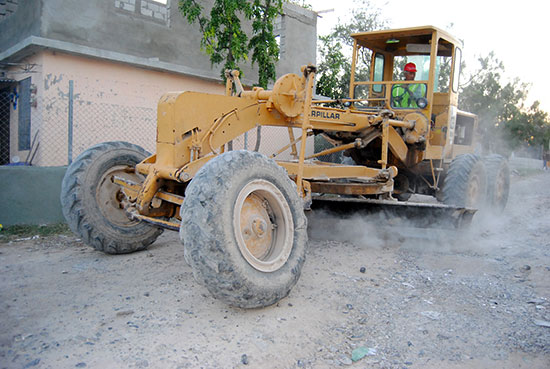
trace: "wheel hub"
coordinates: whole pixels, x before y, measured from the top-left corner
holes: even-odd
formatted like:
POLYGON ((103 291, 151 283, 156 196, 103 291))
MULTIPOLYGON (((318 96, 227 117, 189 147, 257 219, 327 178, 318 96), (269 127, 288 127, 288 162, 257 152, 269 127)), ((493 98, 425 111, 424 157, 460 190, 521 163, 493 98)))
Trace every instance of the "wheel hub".
POLYGON ((96 200, 100 210, 104 217, 112 223, 121 227, 127 227, 134 226, 138 221, 132 220, 130 219, 123 208, 122 203, 125 197, 120 188, 117 184, 113 183, 112 179, 115 175, 136 182, 140 181, 140 178, 136 174, 132 172, 130 167, 123 165, 119 165, 113 167, 106 171, 100 179, 95 194, 96 200))
POLYGON ((480 175, 475 175, 470 182, 468 190, 468 198, 471 203, 466 205, 471 206, 476 206, 481 199, 480 187, 481 188, 482 187, 481 183, 482 179, 478 176, 480 175))
POLYGON ((242 234, 244 241, 246 247, 254 257, 261 260, 267 256, 270 250, 273 239, 272 232, 268 232, 268 228, 273 228, 266 208, 261 198, 255 194, 251 194, 245 199, 240 216, 240 222, 242 229, 242 234))
POLYGON ((266 233, 267 227, 267 222, 262 219, 258 219, 253 220, 252 224, 255 235, 260 238, 264 237, 266 233))
POLYGON ((294 234, 292 214, 284 196, 278 188, 270 182, 258 179, 247 183, 240 192, 235 203, 233 219, 236 239, 241 254, 251 266, 260 271, 267 272, 276 271, 284 265, 290 256, 292 249, 294 234))

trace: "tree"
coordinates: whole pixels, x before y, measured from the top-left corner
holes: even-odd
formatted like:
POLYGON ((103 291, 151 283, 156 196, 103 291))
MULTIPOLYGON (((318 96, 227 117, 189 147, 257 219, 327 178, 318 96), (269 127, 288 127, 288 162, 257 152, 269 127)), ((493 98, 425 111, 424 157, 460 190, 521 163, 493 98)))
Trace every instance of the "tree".
POLYGON ((252 21, 253 35, 247 47, 252 50, 252 62, 258 63, 259 75, 258 85, 264 88, 267 88, 268 83, 275 80, 276 76, 275 64, 279 56, 279 47, 273 31, 273 24, 276 17, 282 9, 282 0, 254 0, 252 7, 252 21))
POLYGON ((308 1, 304 0, 287 0, 288 2, 302 7, 306 9, 312 9, 312 8, 311 4, 308 1))
MULTIPOLYGON (((356 32, 364 32, 374 30, 387 28, 387 21, 382 18, 380 9, 374 7, 369 0, 362 0, 354 2, 359 5, 352 10, 351 19, 348 23, 337 24, 329 35, 319 37, 320 42, 319 49, 320 63, 318 63, 318 73, 316 93, 325 96, 332 98, 341 98, 349 96, 349 83, 351 71, 351 60, 353 40, 349 35, 356 32)), ((356 72, 356 79, 364 78, 368 75, 370 66, 370 54, 365 49, 358 57, 359 61, 356 72)))
POLYGON ((209 14, 197 0, 179 0, 179 10, 190 24, 198 23, 202 35, 201 48, 208 54, 213 65, 224 64, 220 75, 225 79, 225 70, 240 69, 238 64, 249 59, 248 53, 252 50, 252 62, 258 64, 259 74, 259 85, 266 87, 269 81, 275 80, 275 64, 278 59, 279 51, 273 32, 273 23, 278 13, 282 11, 282 0, 215 0, 209 14), (252 21, 252 32, 250 38, 243 29, 241 19, 252 21))
POLYGON ((503 63, 497 59, 493 52, 490 52, 488 56, 479 58, 480 68, 473 73, 467 82, 461 85, 461 90, 459 98, 459 106, 463 109, 474 113, 479 116, 482 128, 486 129, 493 126, 499 122, 506 121, 521 109, 526 96, 527 85, 515 79, 505 84, 502 81, 502 75, 505 71, 503 63))
POLYGON ((204 16, 204 7, 194 0, 179 0, 179 11, 186 17, 187 21, 191 24, 198 22, 202 35, 201 46, 210 57, 212 64, 219 64, 224 62, 224 67, 221 73, 223 77, 225 69, 236 69, 239 61, 248 59, 247 48, 248 37, 242 30, 239 14, 244 14, 248 19, 250 16, 250 4, 244 0, 216 0, 210 12, 210 16, 204 16))
POLYGON ((528 92, 528 85, 522 82, 517 78, 507 82, 503 82, 504 66, 491 51, 488 56, 479 58, 480 68, 473 72, 466 83, 462 85, 459 100, 459 107, 464 110, 469 111, 478 115, 480 124, 480 131, 483 136, 482 142, 486 150, 503 154, 508 154, 512 150, 527 146, 538 146, 543 145, 547 148, 550 137, 550 121, 547 113, 540 110, 538 100, 527 109, 524 105, 528 92))
POLYGON ((329 97, 335 99, 347 97, 349 93, 349 81, 351 70, 351 64, 349 58, 341 52, 342 46, 340 42, 335 40, 332 35, 319 37, 320 44, 319 51, 321 61, 318 67, 318 73, 316 89, 317 94, 329 97))
POLYGON ((528 110, 519 112, 513 116, 507 121, 502 124, 498 124, 507 140, 510 144, 511 148, 515 149, 525 145, 537 147, 543 146, 547 151, 549 147, 550 137, 550 120, 547 112, 540 110, 540 103, 536 100, 528 110))

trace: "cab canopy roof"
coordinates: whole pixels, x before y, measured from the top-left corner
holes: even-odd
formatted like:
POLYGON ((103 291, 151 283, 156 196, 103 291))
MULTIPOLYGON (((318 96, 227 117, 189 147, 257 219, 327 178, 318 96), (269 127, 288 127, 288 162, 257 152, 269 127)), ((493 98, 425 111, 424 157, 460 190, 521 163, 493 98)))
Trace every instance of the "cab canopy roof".
POLYGON ((438 55, 443 56, 451 56, 453 45, 461 46, 462 43, 446 32, 433 26, 418 27, 355 33, 351 35, 356 41, 358 45, 382 53, 390 53, 394 55, 407 55, 430 54, 431 41, 433 36, 439 38, 438 55))

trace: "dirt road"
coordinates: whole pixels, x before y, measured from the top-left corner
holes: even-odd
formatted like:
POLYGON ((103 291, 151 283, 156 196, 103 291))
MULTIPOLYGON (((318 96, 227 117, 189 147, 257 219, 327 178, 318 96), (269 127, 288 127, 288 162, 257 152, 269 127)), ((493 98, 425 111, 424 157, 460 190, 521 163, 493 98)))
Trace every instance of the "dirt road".
POLYGON ((166 233, 146 251, 128 255, 111 256, 96 252, 72 237, 56 236, 0 245, 0 368, 333 368, 338 367, 379 368, 550 368, 550 319, 550 173, 524 178, 514 177, 509 207, 496 218, 477 219, 467 234, 444 233, 407 229, 400 233, 391 228, 382 229, 357 216, 343 220, 320 214, 310 220, 310 238, 307 259, 301 278, 289 296, 273 307, 247 311, 229 307, 211 298, 205 288, 195 283, 176 233, 166 233))

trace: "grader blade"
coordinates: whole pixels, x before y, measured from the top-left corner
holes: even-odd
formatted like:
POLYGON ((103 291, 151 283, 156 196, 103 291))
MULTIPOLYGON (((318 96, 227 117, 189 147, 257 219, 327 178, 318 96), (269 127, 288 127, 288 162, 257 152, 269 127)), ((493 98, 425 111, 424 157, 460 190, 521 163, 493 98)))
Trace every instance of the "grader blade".
POLYGON ((344 216, 356 214, 367 216, 371 220, 376 223, 380 223, 385 225, 414 227, 423 228, 447 228, 456 229, 466 227, 470 224, 477 209, 440 204, 421 203, 409 202, 400 202, 388 200, 364 199, 360 198, 329 196, 313 196, 311 208, 314 211, 327 211, 339 216, 344 216))

